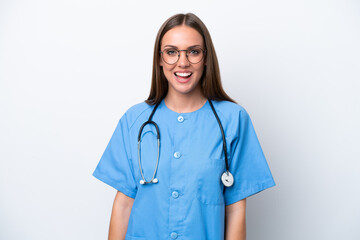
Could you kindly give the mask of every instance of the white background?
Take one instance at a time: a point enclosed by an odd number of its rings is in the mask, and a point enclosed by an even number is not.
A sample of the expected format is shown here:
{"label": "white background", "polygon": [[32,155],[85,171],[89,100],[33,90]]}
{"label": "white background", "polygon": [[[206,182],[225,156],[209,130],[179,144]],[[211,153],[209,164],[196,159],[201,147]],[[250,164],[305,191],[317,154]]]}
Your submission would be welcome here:
{"label": "white background", "polygon": [[360,1],[351,0],[315,0],[293,1],[280,0],[234,1],[155,1],[66,0],[58,1],[36,0],[32,1],[0,0],[0,239],[8,240],[17,239],[37,240],[48,239],[106,239],[115,190],[91,176],[121,116],[129,107],[146,99],[150,88],[153,46],[158,29],[167,18],[179,12],[193,12],[203,20],[211,33],[219,59],[223,84],[226,92],[249,112],[277,186],[249,198],[247,209],[247,232],[249,240],[360,239],[360,173],[360,126],[359,94],[360,86]]}

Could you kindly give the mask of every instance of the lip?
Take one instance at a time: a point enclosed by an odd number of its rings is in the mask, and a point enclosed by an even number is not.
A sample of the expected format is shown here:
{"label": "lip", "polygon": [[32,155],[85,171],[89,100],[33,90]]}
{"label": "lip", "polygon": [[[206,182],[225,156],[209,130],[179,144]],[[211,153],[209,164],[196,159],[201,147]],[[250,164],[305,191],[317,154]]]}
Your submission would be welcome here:
{"label": "lip", "polygon": [[177,71],[175,72],[173,73],[175,74],[173,74],[176,81],[183,84],[189,82],[191,79],[193,75],[190,76],[191,77],[185,78],[178,76],[176,76],[175,73],[191,73],[193,74],[193,72],[187,71]]}

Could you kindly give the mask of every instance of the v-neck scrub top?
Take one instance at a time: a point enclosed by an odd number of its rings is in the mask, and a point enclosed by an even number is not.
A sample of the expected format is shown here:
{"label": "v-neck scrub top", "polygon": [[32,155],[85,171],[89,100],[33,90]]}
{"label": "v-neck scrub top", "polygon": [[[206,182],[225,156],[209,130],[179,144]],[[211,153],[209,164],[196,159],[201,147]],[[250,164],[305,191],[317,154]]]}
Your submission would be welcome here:
{"label": "v-neck scrub top", "polygon": [[[154,107],[143,102],[130,107],[120,119],[112,136],[93,174],[97,178],[128,196],[134,199],[125,240],[160,240],[164,239],[199,240],[219,240],[224,239],[225,222],[225,206],[236,202],[275,185],[272,175],[260,145],[250,118],[245,109],[238,104],[227,101],[212,101],[223,127],[226,139],[229,169],[234,178],[234,184],[230,187],[224,187],[221,181],[221,175],[226,170],[221,131],[208,101],[199,109],[193,112],[185,113],[178,113],[168,108],[162,99],[152,119],[158,124],[160,133],[160,152],[157,175],[158,183],[140,185],[141,175],[139,170],[137,140],[140,127],[149,117]],[[156,128],[149,124],[144,127],[141,138],[141,163],[145,178],[148,182],[152,177],[156,166],[157,152]]]}

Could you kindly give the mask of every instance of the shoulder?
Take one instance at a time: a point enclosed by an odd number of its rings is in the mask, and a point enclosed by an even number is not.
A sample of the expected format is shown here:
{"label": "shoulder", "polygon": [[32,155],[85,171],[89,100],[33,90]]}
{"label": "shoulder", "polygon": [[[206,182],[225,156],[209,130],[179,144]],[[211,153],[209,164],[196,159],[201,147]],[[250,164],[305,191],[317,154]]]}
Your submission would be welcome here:
{"label": "shoulder", "polygon": [[144,115],[148,116],[148,112],[152,110],[154,106],[152,106],[143,101],[144,102],[137,103],[128,108],[122,118],[125,118],[129,127],[130,129],[134,123],[141,117]]}
{"label": "shoulder", "polygon": [[224,125],[228,135],[235,137],[238,137],[241,132],[245,129],[249,127],[252,127],[252,123],[249,115],[246,109],[241,105],[228,101],[213,101],[213,104],[216,111],[221,121]]}
{"label": "shoulder", "polygon": [[218,101],[212,100],[212,102],[216,111],[219,112],[218,114],[222,115],[225,119],[231,121],[249,116],[247,111],[246,110],[243,106],[236,103],[224,100],[220,101]]}

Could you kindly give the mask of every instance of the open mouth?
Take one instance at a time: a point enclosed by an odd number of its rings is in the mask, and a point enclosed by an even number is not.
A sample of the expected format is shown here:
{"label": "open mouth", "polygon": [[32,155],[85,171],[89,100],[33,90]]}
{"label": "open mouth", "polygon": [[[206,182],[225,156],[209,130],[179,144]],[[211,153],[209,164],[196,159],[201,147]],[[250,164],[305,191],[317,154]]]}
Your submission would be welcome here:
{"label": "open mouth", "polygon": [[190,72],[184,72],[186,73],[179,72],[175,72],[174,75],[178,77],[184,78],[188,78],[193,74]]}

